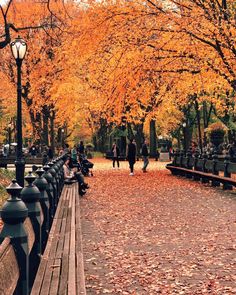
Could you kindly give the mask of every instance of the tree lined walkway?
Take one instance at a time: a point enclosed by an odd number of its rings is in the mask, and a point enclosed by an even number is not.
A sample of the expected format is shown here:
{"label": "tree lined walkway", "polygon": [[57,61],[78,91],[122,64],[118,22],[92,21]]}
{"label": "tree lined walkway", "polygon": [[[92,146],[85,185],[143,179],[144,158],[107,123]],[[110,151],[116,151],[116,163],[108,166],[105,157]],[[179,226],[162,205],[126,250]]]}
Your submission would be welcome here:
{"label": "tree lined walkway", "polygon": [[[158,162],[152,162],[148,173],[144,174],[139,170],[134,177],[128,175],[127,162],[122,162],[122,167],[127,169],[111,170],[111,162],[101,162],[94,165],[99,169],[89,181],[91,188],[91,193],[81,200],[82,214],[82,226],[87,294],[221,294],[236,294],[236,237],[236,199],[234,194],[211,188],[192,181],[172,176],[165,170],[160,170]],[[141,168],[141,163],[135,166]]]}

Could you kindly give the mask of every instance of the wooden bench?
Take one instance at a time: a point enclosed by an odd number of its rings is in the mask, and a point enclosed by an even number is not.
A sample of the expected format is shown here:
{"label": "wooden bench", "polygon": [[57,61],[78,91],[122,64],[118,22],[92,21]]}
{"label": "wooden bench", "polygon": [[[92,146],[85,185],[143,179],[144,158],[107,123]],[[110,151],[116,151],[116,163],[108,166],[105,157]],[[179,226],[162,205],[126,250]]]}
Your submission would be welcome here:
{"label": "wooden bench", "polygon": [[[19,283],[20,275],[20,269],[19,264],[17,260],[16,254],[11,242],[10,238],[5,238],[0,245],[0,295],[4,295],[21,294],[15,290]],[[24,226],[28,236],[28,243],[29,253],[31,252],[35,239],[33,228],[31,222],[28,217],[24,222]]]}
{"label": "wooden bench", "polygon": [[86,294],[84,274],[84,268],[82,250],[81,230],[80,219],[80,211],[78,189],[78,183],[74,183],[69,185],[65,184],[60,198],[49,236],[45,251],[43,255],[31,293],[31,295],[82,295]]}
{"label": "wooden bench", "polygon": [[[0,157],[0,167],[7,169],[7,165],[11,164],[15,164],[16,158],[17,157],[12,157],[8,158]],[[38,158],[29,157],[25,157],[25,164],[30,164],[34,165],[32,164],[42,165],[43,161],[43,158],[42,157]]]}
{"label": "wooden bench", "polygon": [[221,183],[225,185],[229,185],[236,186],[236,180],[229,177],[227,177],[216,175],[213,174],[200,171],[187,169],[186,168],[178,167],[170,165],[167,165],[166,168],[171,171],[174,175],[187,175],[191,174],[193,177],[193,179],[199,180],[204,178],[209,180],[212,181],[213,186],[218,186],[213,183],[217,182]]}

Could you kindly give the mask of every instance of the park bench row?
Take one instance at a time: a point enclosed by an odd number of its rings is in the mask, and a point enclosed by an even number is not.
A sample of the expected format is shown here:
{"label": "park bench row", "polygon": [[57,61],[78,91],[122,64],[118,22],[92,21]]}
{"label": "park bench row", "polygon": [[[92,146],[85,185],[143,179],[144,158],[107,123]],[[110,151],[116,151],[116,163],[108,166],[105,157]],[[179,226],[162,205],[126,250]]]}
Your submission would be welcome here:
{"label": "park bench row", "polygon": [[33,284],[42,255],[46,247],[50,230],[56,210],[58,206],[60,197],[63,193],[64,181],[64,175],[63,171],[64,157],[59,157],[41,168],[36,169],[37,179],[31,172],[24,178],[28,184],[23,188],[18,185],[14,179],[10,185],[6,189],[10,197],[4,204],[1,211],[1,218],[3,222],[3,226],[0,235],[0,294],[11,295],[11,294],[20,295],[28,295]]}
{"label": "park bench row", "polygon": [[193,155],[191,152],[185,154],[182,152],[175,152],[173,160],[171,164],[167,164],[166,168],[170,170],[173,175],[177,175],[184,176],[188,178],[200,181],[203,183],[207,183],[211,182],[211,185],[216,187],[217,186],[223,185],[223,189],[227,189],[231,190],[236,184],[236,179],[233,178],[233,175],[236,174],[236,163],[230,162],[230,158],[228,154],[225,155],[224,158],[220,158],[216,153],[209,156],[206,154],[201,155],[197,153]]}
{"label": "park bench row", "polygon": [[[47,155],[43,156],[45,157],[29,157],[27,156],[23,159],[25,160],[25,164],[29,164],[33,165],[33,164],[37,165],[41,165],[45,163],[46,163],[47,159]],[[12,156],[8,157],[0,157],[0,167],[3,168],[7,169],[7,166],[13,164],[15,164],[16,158],[16,156]]]}

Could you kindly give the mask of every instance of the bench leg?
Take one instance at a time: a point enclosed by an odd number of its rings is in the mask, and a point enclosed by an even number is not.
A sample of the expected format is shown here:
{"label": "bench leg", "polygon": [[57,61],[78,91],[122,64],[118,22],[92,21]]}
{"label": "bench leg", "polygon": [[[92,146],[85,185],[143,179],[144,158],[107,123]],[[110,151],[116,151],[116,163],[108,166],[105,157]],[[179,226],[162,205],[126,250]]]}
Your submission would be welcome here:
{"label": "bench leg", "polygon": [[191,178],[193,177],[191,173],[186,173],[186,177],[189,179],[193,179]]}
{"label": "bench leg", "polygon": [[196,175],[194,175],[193,178],[194,181],[200,181],[200,176]]}
{"label": "bench leg", "polygon": [[205,184],[203,183],[209,183],[209,179],[208,179],[204,177],[201,178],[201,183]]}
{"label": "bench leg", "polygon": [[233,190],[233,186],[226,183],[223,184],[223,189],[226,190]]}
{"label": "bench leg", "polygon": [[212,180],[212,187],[219,187],[220,186],[220,182],[215,180]]}

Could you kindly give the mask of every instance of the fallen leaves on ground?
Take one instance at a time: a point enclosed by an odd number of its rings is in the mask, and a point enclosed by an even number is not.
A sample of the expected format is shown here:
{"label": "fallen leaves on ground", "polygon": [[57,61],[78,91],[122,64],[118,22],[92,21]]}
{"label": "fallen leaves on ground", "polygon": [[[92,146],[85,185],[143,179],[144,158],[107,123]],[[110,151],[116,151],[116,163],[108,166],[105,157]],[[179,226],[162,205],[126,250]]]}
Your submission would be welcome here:
{"label": "fallen leaves on ground", "polygon": [[128,163],[123,161],[121,170],[111,170],[111,161],[99,160],[95,165],[94,177],[88,179],[91,189],[81,201],[84,256],[87,293],[92,294],[195,294],[236,294],[236,242],[235,238],[236,228],[236,201],[234,193],[212,188],[194,181],[172,176],[169,171],[163,170],[163,164],[151,161],[148,173],[142,173],[141,169],[142,161],[135,164],[135,176],[129,176]]}

